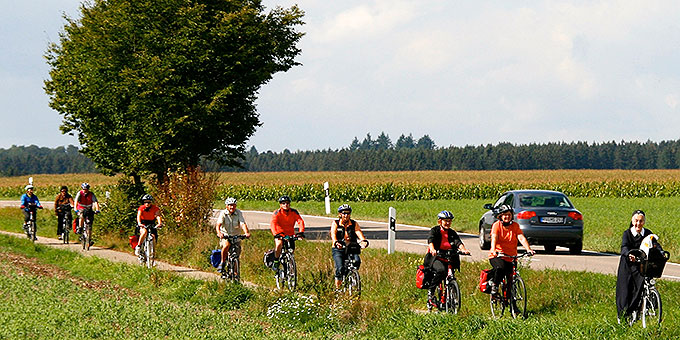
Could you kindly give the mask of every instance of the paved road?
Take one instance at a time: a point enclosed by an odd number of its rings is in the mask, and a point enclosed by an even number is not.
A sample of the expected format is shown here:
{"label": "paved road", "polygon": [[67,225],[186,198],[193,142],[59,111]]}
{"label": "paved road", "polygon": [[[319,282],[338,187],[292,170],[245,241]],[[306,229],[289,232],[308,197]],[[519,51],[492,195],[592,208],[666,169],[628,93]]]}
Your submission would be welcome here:
{"label": "paved road", "polygon": [[[542,247],[537,246],[538,253],[531,260],[531,268],[540,270],[548,268],[561,270],[584,271],[616,275],[619,259],[618,255],[602,253],[584,250],[583,255],[569,255],[567,248],[558,247],[554,254],[541,253]],[[430,228],[401,224],[397,224],[396,245],[396,250],[422,254],[426,253],[426,240]],[[360,226],[371,243],[371,247],[387,248],[387,222],[360,221]],[[307,227],[306,232],[308,239],[330,240],[328,234],[332,218],[307,215],[302,215]],[[245,210],[243,212],[247,223],[251,229],[268,229],[272,212],[251,211]],[[477,235],[460,233],[461,238],[473,256],[461,258],[465,261],[475,261],[486,260],[487,252],[479,250]],[[680,281],[680,264],[668,262],[662,278]],[[172,270],[180,272],[198,272],[191,269],[167,265],[168,270]],[[18,206],[20,202],[16,201],[0,201],[0,206]],[[125,259],[126,262],[135,263],[135,257],[129,254],[119,253],[132,257]],[[46,208],[52,208],[54,202],[42,202]],[[104,252],[118,252],[97,248],[93,253]],[[216,278],[214,274],[199,272],[195,275],[209,275]],[[159,264],[161,270],[167,264]]]}
{"label": "paved road", "polygon": [[[618,267],[619,255],[594,252],[585,250],[581,255],[569,255],[567,248],[558,247],[554,254],[542,253],[542,246],[536,246],[538,252],[531,260],[531,268],[536,269],[544,269],[548,268],[561,270],[582,271],[594,272],[615,275]],[[431,228],[401,224],[396,225],[396,250],[421,254],[425,255],[427,244],[427,237]],[[302,215],[306,225],[305,233],[309,239],[330,240],[328,235],[332,218],[306,215]],[[387,222],[363,221],[359,220],[359,224],[373,247],[387,248]],[[480,251],[477,235],[460,233],[460,237],[466,246],[471,252],[472,257],[460,257],[465,261],[478,261],[487,259],[488,251]],[[268,229],[272,212],[250,211],[244,211],[245,220],[251,229]],[[668,262],[666,266],[663,278],[671,280],[680,280],[680,264]]]}

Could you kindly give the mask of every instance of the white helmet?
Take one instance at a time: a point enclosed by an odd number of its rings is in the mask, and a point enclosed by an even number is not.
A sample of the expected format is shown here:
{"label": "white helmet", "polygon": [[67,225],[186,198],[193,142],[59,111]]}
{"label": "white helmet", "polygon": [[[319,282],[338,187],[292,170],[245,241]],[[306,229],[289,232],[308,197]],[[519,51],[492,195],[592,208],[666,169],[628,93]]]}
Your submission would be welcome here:
{"label": "white helmet", "polygon": [[227,205],[236,204],[237,202],[236,198],[230,197],[225,200],[225,205]]}
{"label": "white helmet", "polygon": [[34,186],[30,184],[25,186],[25,191],[27,191],[29,189],[34,189]]}

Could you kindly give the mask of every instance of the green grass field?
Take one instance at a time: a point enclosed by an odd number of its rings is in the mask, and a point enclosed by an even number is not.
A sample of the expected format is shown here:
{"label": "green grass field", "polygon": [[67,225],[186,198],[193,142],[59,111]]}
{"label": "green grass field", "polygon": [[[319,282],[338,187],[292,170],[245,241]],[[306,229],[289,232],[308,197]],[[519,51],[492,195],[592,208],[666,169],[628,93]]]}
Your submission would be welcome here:
{"label": "green grass field", "polygon": [[326,244],[299,241],[296,256],[301,274],[299,294],[283,293],[271,290],[273,279],[261,263],[261,251],[270,246],[270,238],[258,234],[244,244],[243,275],[245,279],[259,283],[262,288],[248,288],[238,285],[184,279],[175,275],[83,256],[68,251],[33,245],[27,240],[0,235],[0,287],[3,310],[0,314],[0,338],[17,339],[67,338],[72,339],[187,339],[319,338],[350,339],[438,339],[449,338],[480,339],[603,339],[670,339],[680,337],[680,283],[664,281],[657,283],[663,299],[665,320],[660,328],[643,330],[639,323],[632,327],[617,325],[615,316],[613,276],[578,272],[521,270],[528,286],[529,315],[527,320],[491,319],[487,295],[476,291],[479,269],[488,267],[487,263],[465,263],[458,277],[462,289],[463,301],[461,314],[454,316],[437,313],[423,314],[425,291],[415,289],[413,282],[414,266],[421,261],[420,256],[401,253],[389,256],[383,250],[370,249],[362,254],[363,295],[359,302],[336,296],[326,288],[331,286],[330,252]]}

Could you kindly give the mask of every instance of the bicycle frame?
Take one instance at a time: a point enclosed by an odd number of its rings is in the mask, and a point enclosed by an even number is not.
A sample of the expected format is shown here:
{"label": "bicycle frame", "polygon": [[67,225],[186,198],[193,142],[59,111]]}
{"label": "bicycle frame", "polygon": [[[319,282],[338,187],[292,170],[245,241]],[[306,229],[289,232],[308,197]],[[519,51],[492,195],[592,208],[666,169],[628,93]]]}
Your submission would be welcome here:
{"label": "bicycle frame", "polygon": [[[438,251],[437,257],[447,263],[447,275],[439,284],[435,291],[435,296],[437,303],[437,309],[450,313],[457,314],[460,308],[461,300],[460,288],[459,288],[452,263],[454,255],[468,255],[456,250],[447,250],[445,251]],[[428,310],[432,310],[435,306],[431,305],[428,300]]]}
{"label": "bicycle frame", "polygon": [[299,239],[297,236],[284,236],[279,238],[283,240],[282,250],[279,261],[280,261],[280,266],[278,271],[276,274],[276,279],[277,289],[281,289],[284,284],[292,291],[295,290],[297,282],[297,274],[293,248],[290,247],[290,242]]}
{"label": "bicycle frame", "polygon": [[82,241],[83,250],[88,250],[88,252],[90,248],[92,227],[92,220],[91,215],[93,212],[91,208],[83,208],[80,215],[83,220],[82,222],[83,224],[82,233],[81,237]]}
{"label": "bicycle frame", "polygon": [[[343,267],[345,274],[343,277],[343,290],[347,292],[351,295],[355,295],[360,296],[361,292],[361,278],[359,273],[358,268],[355,264],[355,260],[349,255],[356,255],[354,254],[349,254],[349,248],[344,245],[345,255],[346,257],[343,264]],[[360,247],[358,252],[357,257],[360,253]]]}
{"label": "bicycle frame", "polygon": [[223,279],[229,279],[235,282],[240,282],[240,254],[235,250],[238,245],[240,248],[240,241],[246,238],[245,235],[233,235],[224,237],[224,238],[229,240],[230,246],[227,254],[225,266],[221,274]]}
{"label": "bicycle frame", "polygon": [[37,225],[36,221],[37,211],[37,205],[33,204],[30,204],[28,208],[29,210],[28,232],[28,236],[34,243],[37,239]]}
{"label": "bicycle frame", "polygon": [[70,204],[59,205],[60,212],[64,214],[64,215],[62,219],[62,240],[64,244],[68,244],[69,242],[69,235],[71,227],[71,210],[72,208]]}
{"label": "bicycle frame", "polygon": [[155,242],[156,244],[155,234],[157,233],[157,229],[155,225],[146,225],[147,233],[144,242],[140,244],[139,255],[139,259],[140,265],[146,264],[148,268],[152,268],[155,264]]}

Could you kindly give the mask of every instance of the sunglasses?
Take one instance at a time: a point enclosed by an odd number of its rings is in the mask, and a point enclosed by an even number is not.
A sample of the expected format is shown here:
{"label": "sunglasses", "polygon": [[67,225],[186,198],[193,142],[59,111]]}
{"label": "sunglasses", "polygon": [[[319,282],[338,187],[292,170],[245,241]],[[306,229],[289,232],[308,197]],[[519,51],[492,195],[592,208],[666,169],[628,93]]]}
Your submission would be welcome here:
{"label": "sunglasses", "polygon": [[350,215],[351,213],[352,212],[347,212],[345,211],[340,213],[343,215]]}

